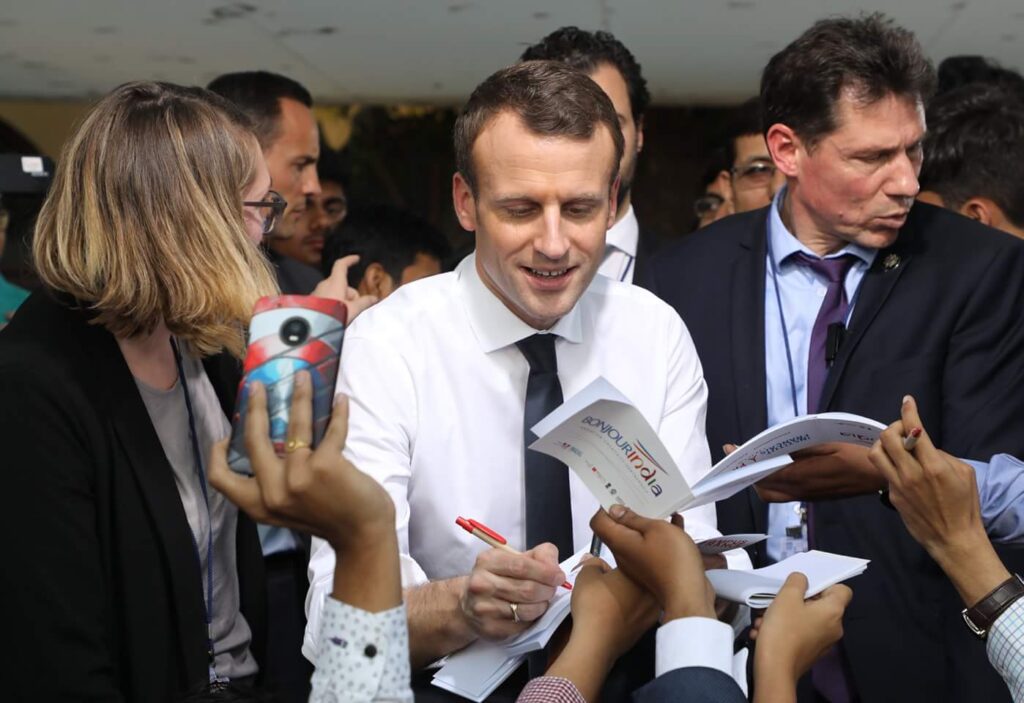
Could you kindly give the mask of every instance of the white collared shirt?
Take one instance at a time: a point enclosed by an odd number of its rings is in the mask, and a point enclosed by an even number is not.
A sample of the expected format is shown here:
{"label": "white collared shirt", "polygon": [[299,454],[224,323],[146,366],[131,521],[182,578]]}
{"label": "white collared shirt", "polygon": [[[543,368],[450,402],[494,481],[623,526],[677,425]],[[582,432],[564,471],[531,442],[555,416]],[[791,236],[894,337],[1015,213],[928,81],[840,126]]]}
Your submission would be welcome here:
{"label": "white collared shirt", "polygon": [[[355,465],[382,483],[395,503],[403,585],[407,587],[468,574],[485,545],[455,525],[457,516],[477,519],[505,536],[513,548],[525,549],[525,521],[523,415],[529,366],[514,343],[538,332],[516,317],[481,281],[471,254],[453,271],[406,285],[359,317],[346,333],[338,389],[351,397],[346,455]],[[569,399],[600,375],[629,397],[656,430],[688,481],[692,484],[711,468],[705,433],[706,387],[693,343],[677,312],[647,291],[597,276],[573,309],[553,326],[562,396]],[[326,542],[314,538],[310,570],[311,589],[307,601],[308,620],[304,652],[312,659],[322,603],[333,586],[334,553]],[[592,535],[588,524],[599,503],[571,471],[570,484],[575,550],[588,546]],[[715,506],[707,505],[685,513],[687,530],[693,537],[717,536]],[[732,567],[750,568],[744,551],[730,557]]]}
{"label": "white collared shirt", "polygon": [[631,204],[624,216],[607,231],[605,252],[598,273],[614,280],[632,284],[634,277],[639,238],[639,225]]}

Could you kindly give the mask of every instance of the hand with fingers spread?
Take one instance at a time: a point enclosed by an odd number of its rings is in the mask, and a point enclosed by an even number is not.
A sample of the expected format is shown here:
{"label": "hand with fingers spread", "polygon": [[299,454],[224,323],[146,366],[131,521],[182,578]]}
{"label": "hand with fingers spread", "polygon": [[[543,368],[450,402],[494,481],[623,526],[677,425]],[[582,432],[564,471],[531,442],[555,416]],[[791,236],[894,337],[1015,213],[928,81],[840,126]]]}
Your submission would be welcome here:
{"label": "hand with fingers spread", "polygon": [[344,396],[337,399],[327,431],[315,451],[308,446],[312,440],[312,384],[307,371],[296,374],[289,419],[288,438],[297,448],[280,457],[276,454],[270,439],[265,387],[255,382],[249,386],[249,409],[245,425],[245,444],[254,474],[251,478],[234,473],[227,465],[228,439],[218,443],[212,449],[209,465],[209,483],[258,522],[288,527],[323,537],[332,545],[345,568],[336,569],[334,598],[373,612],[400,605],[401,592],[394,505],[382,486],[351,464],[342,454],[347,434],[348,402]]}
{"label": "hand with fingers spread", "polygon": [[660,606],[648,592],[618,569],[612,570],[604,561],[587,555],[576,579],[571,600],[572,618],[572,630],[567,644],[548,670],[547,675],[565,678],[572,682],[586,700],[595,700],[607,673],[622,654],[631,649],[640,637],[655,624],[660,613]]}
{"label": "hand with fingers spread", "polygon": [[348,269],[360,260],[358,255],[349,255],[336,260],[332,268],[331,274],[317,285],[311,295],[340,301],[347,306],[348,323],[352,322],[359,314],[376,303],[379,299],[371,295],[360,296],[357,290],[348,284]]}
{"label": "hand with fingers spread", "polygon": [[811,665],[841,638],[843,633],[842,617],[853,594],[850,588],[841,584],[834,585],[808,601],[804,598],[808,583],[805,575],[795,572],[790,575],[762,618],[756,620],[749,636],[756,641],[754,678],[756,683],[755,703],[767,702],[796,701],[796,681],[810,669]]}
{"label": "hand with fingers spread", "polygon": [[477,557],[473,570],[465,581],[459,600],[460,610],[467,624],[477,636],[493,640],[503,639],[523,631],[543,615],[556,591],[565,580],[565,575],[559,567],[557,550],[553,544],[545,543],[519,555],[495,548],[485,551]]}
{"label": "hand with fingers spread", "polygon": [[[975,472],[973,468],[935,447],[921,421],[914,398],[905,396],[901,410],[901,419],[887,428],[871,450],[871,459],[888,482],[890,502],[901,516],[909,532],[929,553],[952,580],[967,605],[972,605],[1009,577],[1009,573],[998,558],[988,538],[982,521]],[[904,446],[904,437],[917,428],[922,429],[916,446],[908,451]]]}
{"label": "hand with fingers spread", "polygon": [[673,523],[645,518],[620,505],[614,505],[607,511],[599,510],[591,520],[591,527],[615,555],[618,567],[651,593],[665,612],[665,620],[695,616],[715,618],[714,592],[706,577],[702,556],[690,537],[683,531],[682,516],[673,516]]}

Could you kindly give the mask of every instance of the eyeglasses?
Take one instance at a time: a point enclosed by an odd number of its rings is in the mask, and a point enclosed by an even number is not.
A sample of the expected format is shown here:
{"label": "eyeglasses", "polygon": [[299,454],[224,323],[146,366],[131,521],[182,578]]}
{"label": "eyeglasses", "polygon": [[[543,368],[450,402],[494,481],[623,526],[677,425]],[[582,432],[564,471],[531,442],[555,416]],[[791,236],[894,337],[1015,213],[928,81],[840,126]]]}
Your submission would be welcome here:
{"label": "eyeglasses", "polygon": [[694,200],[694,212],[697,218],[701,219],[715,213],[724,204],[724,198],[714,193],[708,193]]}
{"label": "eyeglasses", "polygon": [[262,232],[264,235],[268,234],[272,231],[277,219],[281,216],[287,206],[287,202],[278,192],[270,190],[264,201],[243,201],[243,206],[262,209],[266,209],[266,213],[263,217],[262,228]]}
{"label": "eyeglasses", "polygon": [[771,182],[776,170],[775,164],[767,160],[759,159],[738,167],[733,167],[731,171],[738,185],[744,189],[751,188],[767,187]]}
{"label": "eyeglasses", "polygon": [[342,221],[347,214],[348,207],[348,203],[346,198],[342,196],[319,196],[315,197],[311,197],[308,201],[310,208],[321,210],[326,218],[328,227],[333,227]]}

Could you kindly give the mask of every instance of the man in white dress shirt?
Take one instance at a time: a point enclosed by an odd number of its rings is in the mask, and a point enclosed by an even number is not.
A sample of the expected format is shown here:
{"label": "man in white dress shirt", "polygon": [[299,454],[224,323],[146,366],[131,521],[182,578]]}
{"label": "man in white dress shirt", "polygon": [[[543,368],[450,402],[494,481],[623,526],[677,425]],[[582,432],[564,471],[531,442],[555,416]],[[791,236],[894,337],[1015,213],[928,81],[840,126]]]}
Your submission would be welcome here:
{"label": "man in white dress shirt", "polygon": [[644,285],[647,260],[658,243],[652,231],[641,229],[631,203],[632,189],[638,159],[644,143],[644,113],[650,101],[650,96],[638,62],[628,48],[611,34],[603,31],[591,32],[569,25],[554,31],[524,51],[521,60],[548,60],[559,61],[585,73],[603,89],[612,102],[623,134],[624,146],[619,167],[619,186],[615,219],[607,233],[605,250],[598,271],[602,275],[624,282]]}
{"label": "man in white dress shirt", "polygon": [[[608,226],[615,220],[618,163],[623,141],[613,106],[599,86],[579,72],[556,62],[526,62],[498,72],[474,90],[454,129],[457,172],[453,180],[454,205],[461,224],[476,235],[476,250],[455,271],[407,285],[363,315],[347,330],[338,389],[352,399],[346,457],[385,486],[395,503],[413,666],[418,667],[481,638],[500,639],[521,631],[542,615],[564,576],[553,544],[526,544],[524,412],[530,368],[517,343],[540,334],[553,336],[561,392],[567,399],[601,375],[630,398],[657,431],[689,482],[695,481],[711,467],[705,432],[706,387],[692,342],[677,313],[645,290],[597,276]],[[322,605],[331,585],[335,556],[326,542],[314,543],[305,652],[312,659]],[[588,524],[599,504],[575,476],[568,471],[573,550],[586,546],[592,537]],[[503,535],[523,556],[487,548],[454,524],[459,515],[477,519]],[[717,535],[713,505],[686,513],[687,532],[696,537]],[[749,565],[741,550],[736,565]]]}

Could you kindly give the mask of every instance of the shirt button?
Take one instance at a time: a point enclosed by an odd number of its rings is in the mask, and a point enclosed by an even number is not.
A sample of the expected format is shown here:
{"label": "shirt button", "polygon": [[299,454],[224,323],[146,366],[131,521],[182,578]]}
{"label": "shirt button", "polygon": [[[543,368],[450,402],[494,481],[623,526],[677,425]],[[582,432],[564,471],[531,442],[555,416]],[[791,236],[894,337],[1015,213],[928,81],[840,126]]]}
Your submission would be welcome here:
{"label": "shirt button", "polygon": [[364,655],[368,658],[374,658],[377,654],[377,648],[372,644],[368,644],[364,650]]}

